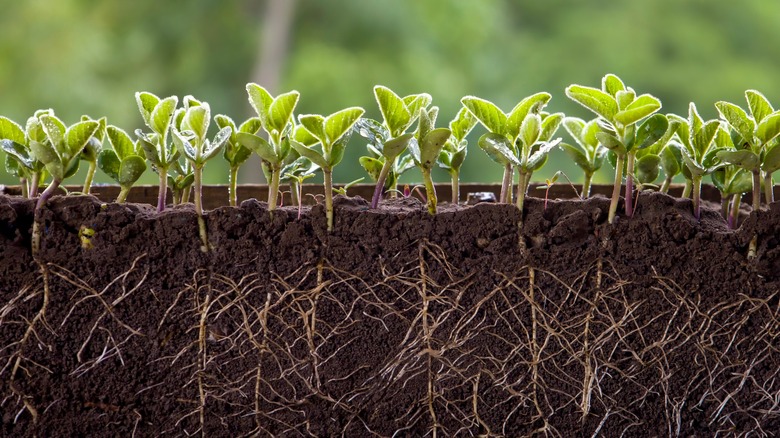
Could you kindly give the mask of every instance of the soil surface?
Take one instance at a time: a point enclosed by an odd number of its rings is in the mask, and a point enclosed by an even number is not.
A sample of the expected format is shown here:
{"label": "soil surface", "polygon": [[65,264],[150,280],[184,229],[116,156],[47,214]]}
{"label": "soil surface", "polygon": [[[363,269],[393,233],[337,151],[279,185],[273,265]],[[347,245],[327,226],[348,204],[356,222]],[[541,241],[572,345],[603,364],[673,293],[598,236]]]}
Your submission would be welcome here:
{"label": "soil surface", "polygon": [[[0,436],[125,436],[528,436],[538,433],[555,436],[704,436],[777,434],[780,423],[780,203],[745,217],[738,230],[728,230],[716,204],[704,207],[700,222],[693,217],[691,202],[649,192],[640,197],[635,215],[607,225],[608,200],[600,196],[583,201],[528,199],[524,216],[512,205],[443,206],[435,218],[415,199],[388,200],[376,211],[364,199],[337,197],[334,231],[326,232],[324,208],[283,208],[270,214],[265,203],[254,200],[209,211],[206,220],[212,251],[201,252],[196,214],[190,205],[158,212],[146,204],[106,204],[91,196],[54,197],[39,215],[43,239],[36,258],[30,253],[34,202],[0,194]],[[747,259],[752,237],[757,236],[757,258]]]}

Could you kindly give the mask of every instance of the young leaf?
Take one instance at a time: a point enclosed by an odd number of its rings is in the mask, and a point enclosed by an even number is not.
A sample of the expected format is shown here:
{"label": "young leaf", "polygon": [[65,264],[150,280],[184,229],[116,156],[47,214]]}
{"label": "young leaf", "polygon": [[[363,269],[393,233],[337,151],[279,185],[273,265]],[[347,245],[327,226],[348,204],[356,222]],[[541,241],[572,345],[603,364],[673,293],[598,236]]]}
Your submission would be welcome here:
{"label": "young leaf", "polygon": [[330,144],[337,142],[346,134],[348,133],[353,126],[360,118],[364,112],[363,108],[356,107],[352,107],[337,112],[330,115],[325,119],[324,128],[327,140]]}
{"label": "young leaf", "polygon": [[648,184],[653,182],[659,177],[659,166],[662,159],[657,155],[645,155],[636,161],[635,168],[638,180],[643,184]]}
{"label": "young leaf", "polygon": [[621,91],[625,90],[625,86],[621,79],[617,76],[613,74],[606,74],[602,79],[602,89],[611,95],[616,97],[617,93]]}
{"label": "young leaf", "polygon": [[204,139],[206,136],[210,122],[210,108],[207,103],[189,108],[186,112],[182,124],[182,129],[188,129],[194,132],[197,138]]}
{"label": "young leaf", "polygon": [[565,89],[566,95],[571,99],[600,116],[611,122],[618,110],[617,103],[613,96],[598,89],[594,88],[576,85],[571,85]]}
{"label": "young leaf", "polygon": [[611,134],[605,132],[601,132],[596,133],[596,137],[602,145],[608,149],[617,153],[621,155],[627,152],[626,148],[621,141]]}
{"label": "young leaf", "polygon": [[46,168],[52,176],[54,178],[61,181],[64,177],[64,170],[62,161],[52,145],[48,143],[43,143],[32,141],[30,144],[31,150],[33,154],[40,162],[44,164]]}
{"label": "young leaf", "polygon": [[477,97],[471,96],[466,96],[461,99],[462,104],[468,109],[483,126],[491,132],[497,134],[504,134],[506,130],[507,120],[507,116],[493,103]]}
{"label": "young leaf", "polygon": [[715,105],[720,114],[732,128],[744,138],[744,140],[752,144],[753,142],[753,135],[755,128],[755,121],[749,117],[743,109],[736,105],[723,101],[718,101]]}
{"label": "young leaf", "polygon": [[[188,160],[193,161],[200,161],[200,151],[195,148],[192,143],[193,138],[180,132],[177,130],[173,130],[173,141],[176,146],[177,150],[182,151]],[[191,133],[190,130],[186,132]]]}
{"label": "young leaf", "polygon": [[492,160],[501,165],[512,164],[516,166],[521,164],[515,156],[508,139],[503,135],[492,133],[486,133],[481,136],[478,142],[479,147],[485,151]]}
{"label": "young leaf", "polygon": [[780,134],[780,111],[767,115],[758,125],[756,131],[756,135],[763,144],[767,144],[768,143]]}
{"label": "young leaf", "polygon": [[721,161],[732,164],[747,170],[752,170],[759,166],[760,162],[759,156],[749,150],[721,150],[717,152],[717,156]]}
{"label": "young leaf", "polygon": [[422,166],[429,169],[433,167],[440,152],[451,135],[451,131],[447,128],[437,128],[429,132],[423,139],[420,145],[420,162]]}
{"label": "young leaf", "polygon": [[658,111],[661,107],[661,102],[656,98],[648,94],[643,94],[635,99],[626,109],[615,114],[614,119],[615,121],[624,125],[625,126],[635,123],[644,118]]}
{"label": "young leaf", "polygon": [[409,121],[407,127],[416,121],[420,111],[423,108],[427,108],[432,102],[432,98],[430,94],[424,93],[415,94],[404,97],[403,100],[411,116]]}
{"label": "young leaf", "polygon": [[776,143],[766,152],[761,168],[765,172],[772,173],[780,169],[780,143]]}
{"label": "young leaf", "polygon": [[564,118],[564,113],[554,113],[547,116],[543,118],[541,128],[539,139],[542,141],[549,141],[552,137],[557,131]]}
{"label": "young leaf", "polygon": [[263,124],[267,126],[268,122],[268,117],[272,103],[275,101],[267,90],[261,86],[255,83],[250,83],[246,85],[246,89],[248,96],[249,103],[257,113]]}
{"label": "young leaf", "polygon": [[156,133],[165,138],[169,128],[172,117],[176,109],[178,102],[178,98],[175,96],[170,96],[160,101],[155,107],[151,115],[149,127]]}
{"label": "young leaf", "polygon": [[324,159],[323,155],[316,151],[294,140],[290,142],[291,146],[299,155],[308,159],[318,166],[325,169],[330,167],[329,163]]}
{"label": "young leaf", "polygon": [[594,170],[591,165],[586,155],[577,147],[567,143],[560,143],[559,146],[570,158],[576,165],[582,169],[587,172],[593,172]]}
{"label": "young leaf", "polygon": [[135,153],[135,145],[127,133],[122,129],[112,125],[106,127],[106,132],[109,143],[119,159],[123,159],[128,156]]}
{"label": "young leaf", "polygon": [[365,156],[359,157],[359,162],[373,180],[377,181],[380,175],[383,166],[383,162],[375,158]]}
{"label": "young leaf", "polygon": [[[327,143],[327,134],[325,130],[325,117],[317,114],[307,114],[305,115],[299,115],[298,119],[303,128],[304,128],[321,143]],[[296,137],[298,134],[296,129],[296,131]]]}
{"label": "young leaf", "polygon": [[212,141],[206,140],[204,144],[203,158],[202,158],[204,162],[209,160],[212,158],[226,145],[230,138],[232,133],[232,128],[227,127],[220,129]]}
{"label": "young leaf", "polygon": [[97,121],[82,121],[71,126],[66,130],[65,135],[66,143],[72,157],[74,157],[82,151],[89,141],[98,130],[100,125]]}
{"label": "young leaf", "polygon": [[523,142],[523,144],[530,147],[539,139],[541,131],[541,117],[537,114],[529,114],[523,121],[520,127],[519,133],[519,137]]}
{"label": "young leaf", "polygon": [[236,134],[236,139],[238,143],[258,154],[262,159],[272,164],[276,165],[280,164],[280,161],[276,154],[272,145],[265,139],[254,134],[240,132]]}
{"label": "young leaf", "polygon": [[122,186],[129,186],[135,183],[146,170],[147,167],[144,159],[137,155],[131,155],[126,157],[121,162],[116,180]]}
{"label": "young leaf", "polygon": [[527,115],[533,113],[538,114],[547,104],[551,98],[551,94],[544,92],[540,92],[525,98],[512,109],[507,117],[506,128],[506,133],[509,138],[514,139],[519,135],[521,125]]}
{"label": "young leaf", "polygon": [[148,92],[137,92],[135,95],[137,104],[140,112],[145,123],[151,128],[152,126],[152,114],[155,108],[158,104],[160,102],[160,98],[153,94]]}
{"label": "young leaf", "polygon": [[10,140],[19,144],[26,144],[25,134],[21,126],[6,117],[0,116],[0,139],[5,139]]}
{"label": "young leaf", "polygon": [[119,172],[121,164],[121,161],[117,154],[114,150],[106,149],[98,153],[97,164],[100,169],[111,178],[117,182],[119,178]]}
{"label": "young leaf", "polygon": [[385,143],[383,147],[382,154],[385,158],[389,160],[393,160],[404,151],[407,147],[410,141],[414,137],[414,133],[407,133],[396,138],[389,140]]}
{"label": "young leaf", "polygon": [[411,120],[411,114],[403,100],[386,86],[374,86],[374,95],[391,136],[395,137],[402,134],[410,124]]}
{"label": "young leaf", "polygon": [[457,142],[463,141],[477,123],[476,119],[470,111],[466,107],[461,107],[453,121],[451,121],[449,126],[452,133]]}
{"label": "young leaf", "polygon": [[667,132],[669,125],[667,117],[661,114],[656,114],[643,122],[639,127],[636,133],[636,137],[635,148],[640,150],[648,147],[659,141]]}
{"label": "young leaf", "polygon": [[46,134],[46,136],[54,147],[57,148],[64,143],[66,127],[56,116],[47,114],[39,117],[41,127]]}
{"label": "young leaf", "polygon": [[763,94],[755,90],[747,90],[745,93],[751,113],[756,123],[760,123],[765,117],[774,112],[774,110],[769,102]]}
{"label": "young leaf", "polygon": [[290,91],[290,92],[278,95],[273,101],[268,111],[267,128],[270,128],[269,134],[271,130],[281,133],[290,121],[300,96],[299,92],[295,91]]}

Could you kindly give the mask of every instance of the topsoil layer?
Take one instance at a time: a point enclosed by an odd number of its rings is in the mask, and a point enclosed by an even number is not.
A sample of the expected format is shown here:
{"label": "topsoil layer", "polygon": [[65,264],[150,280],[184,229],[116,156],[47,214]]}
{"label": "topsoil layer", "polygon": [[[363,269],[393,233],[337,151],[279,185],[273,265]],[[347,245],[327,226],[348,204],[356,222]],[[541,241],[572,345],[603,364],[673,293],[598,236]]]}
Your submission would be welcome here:
{"label": "topsoil layer", "polygon": [[[780,202],[747,217],[737,231],[728,230],[716,207],[703,209],[701,222],[693,218],[690,202],[658,194],[643,194],[634,217],[606,224],[609,201],[601,196],[583,201],[528,200],[524,218],[512,205],[446,206],[433,218],[416,199],[388,201],[377,211],[360,198],[337,198],[334,231],[326,233],[323,207],[306,208],[300,220],[294,207],[269,214],[264,203],[252,200],[210,211],[206,220],[213,251],[201,253],[196,214],[186,205],[157,214],[149,205],[104,204],[90,196],[54,197],[40,215],[43,240],[37,259],[30,252],[34,202],[0,195],[0,435],[7,436],[425,436],[526,436],[538,432],[554,436],[706,436],[780,432]],[[749,242],[757,235],[757,258],[747,258]]]}

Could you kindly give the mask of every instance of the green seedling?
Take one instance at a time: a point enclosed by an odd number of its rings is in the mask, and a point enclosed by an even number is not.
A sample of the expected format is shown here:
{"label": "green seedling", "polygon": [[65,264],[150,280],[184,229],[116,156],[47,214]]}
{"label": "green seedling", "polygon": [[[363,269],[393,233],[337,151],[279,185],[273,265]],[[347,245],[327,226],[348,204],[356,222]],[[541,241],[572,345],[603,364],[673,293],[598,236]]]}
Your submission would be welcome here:
{"label": "green seedling", "polygon": [[544,211],[547,208],[549,195],[549,191],[554,185],[556,183],[560,176],[564,177],[572,188],[579,199],[582,199],[582,194],[578,193],[575,186],[571,181],[566,174],[561,171],[558,171],[550,178],[545,179],[545,184],[537,187],[537,189],[541,189],[545,190],[545,194]]}
{"label": "green seedling", "polygon": [[599,130],[596,118],[586,123],[584,120],[574,117],[565,117],[563,123],[564,128],[575,141],[575,145],[564,143],[560,143],[559,147],[566,153],[575,164],[583,170],[584,174],[584,180],[582,188],[582,197],[589,197],[593,175],[602,167],[607,150],[596,138],[596,134]]}
{"label": "green seedling", "polygon": [[381,123],[372,119],[362,118],[356,123],[357,133],[369,141],[368,147],[373,156],[360,158],[360,163],[377,183],[371,202],[371,208],[377,208],[388,179],[394,189],[398,176],[410,167],[405,167],[411,160],[406,159],[404,165],[400,165],[401,155],[407,148],[414,135],[405,131],[418,119],[421,109],[427,108],[433,100],[429,94],[414,94],[401,98],[386,86],[374,86],[374,95],[383,118]]}
{"label": "green seedling", "polygon": [[253,151],[240,143],[237,137],[238,132],[252,134],[256,134],[263,127],[259,117],[253,117],[246,120],[238,127],[230,117],[225,115],[217,115],[214,119],[217,125],[221,129],[228,127],[232,130],[229,138],[225,144],[223,151],[223,156],[229,165],[229,202],[231,206],[237,206],[237,195],[236,190],[238,178],[238,170],[248,159],[251,155]]}
{"label": "green seedling", "polygon": [[455,118],[450,122],[449,127],[452,135],[445,144],[438,158],[437,164],[449,173],[451,178],[452,204],[458,204],[460,199],[459,184],[459,179],[460,169],[466,157],[468,142],[465,138],[475,126],[477,121],[473,114],[464,107],[460,109]]}
{"label": "green seedling", "polygon": [[[714,186],[719,190],[722,201],[722,213],[727,222],[730,229],[736,228],[741,201],[744,194],[752,189],[752,176],[751,172],[732,164],[723,164],[711,174],[711,179]],[[715,149],[719,151],[725,149],[730,150],[734,149],[733,139],[722,124],[719,128],[714,141],[716,145]]]}
{"label": "green seedling", "polygon": [[664,174],[664,179],[659,190],[662,193],[668,193],[669,188],[675,176],[682,172],[686,177],[686,186],[691,186],[689,177],[690,175],[683,163],[682,152],[682,144],[674,137],[662,148],[660,155],[660,164]]}
{"label": "green seedling", "polygon": [[683,146],[682,151],[683,163],[691,174],[692,188],[692,195],[695,218],[700,219],[700,198],[702,178],[716,171],[721,165],[717,157],[718,150],[715,138],[721,123],[717,120],[704,121],[698,113],[694,103],[690,103],[688,119],[687,120],[675,115],[669,115],[669,119],[677,124],[677,133]]}
{"label": "green seedling", "polygon": [[[332,176],[333,168],[341,162],[354,125],[363,114],[365,109],[357,107],[351,107],[332,114],[326,117],[321,115],[302,115],[298,117],[301,125],[294,132],[295,139],[288,143],[302,156],[307,158],[322,169],[324,180],[324,191],[326,208],[327,230],[331,232],[333,225],[333,193]],[[317,151],[312,147],[319,143],[322,151]]]}
{"label": "green seedling", "polygon": [[184,112],[179,129],[173,129],[173,139],[177,147],[183,154],[192,167],[194,178],[193,182],[195,211],[198,217],[200,235],[202,242],[201,251],[206,252],[210,249],[205,222],[203,218],[202,197],[202,172],[207,161],[215,157],[221,150],[230,137],[232,131],[230,127],[225,127],[218,131],[212,140],[207,139],[208,130],[211,118],[210,107],[208,103],[199,101],[188,95],[184,100]]}
{"label": "green seedling", "polygon": [[548,153],[561,142],[560,138],[551,140],[564,118],[562,113],[549,114],[542,111],[551,98],[550,93],[538,93],[524,99],[508,114],[503,113],[497,106],[490,102],[479,98],[467,96],[460,101],[490,132],[479,138],[479,145],[494,161],[505,166],[504,178],[502,184],[501,194],[502,202],[511,202],[511,186],[514,168],[518,168],[519,178],[517,192],[517,207],[522,211],[525,199],[533,172],[542,168],[547,161]]}
{"label": "green seedling", "polygon": [[298,205],[298,219],[300,219],[302,214],[303,196],[303,184],[305,180],[314,177],[320,166],[318,166],[305,157],[299,157],[291,163],[286,166],[282,169],[283,177],[291,181],[291,196],[294,204]]}
{"label": "green seedling", "polygon": [[363,177],[358,179],[357,179],[350,182],[346,184],[341,187],[335,188],[333,188],[333,191],[334,195],[348,196],[348,189],[357,184],[361,182],[366,178]]}
{"label": "green seedling", "polygon": [[269,211],[273,211],[278,203],[277,199],[284,160],[290,152],[290,143],[287,138],[293,130],[293,113],[299,99],[300,95],[296,90],[282,94],[274,98],[266,89],[255,83],[249,83],[246,87],[250,103],[258,115],[263,129],[268,135],[268,140],[249,132],[239,132],[235,135],[238,143],[258,154],[266,166],[269,173],[269,186],[268,207]]}
{"label": "green seedling", "polygon": [[5,165],[7,173],[19,178],[24,197],[31,198],[36,198],[41,179],[45,172],[45,168],[42,162],[34,157],[30,146],[32,141],[43,142],[48,141],[38,119],[39,115],[50,113],[51,110],[37,111],[34,116],[29,118],[25,129],[8,118],[0,116],[0,147],[6,152]]}
{"label": "green seedling", "polygon": [[147,166],[143,156],[143,151],[140,144],[140,140],[134,143],[125,131],[113,125],[108,125],[105,130],[110,148],[104,149],[98,154],[96,161],[97,165],[102,171],[119,184],[121,190],[115,202],[121,203],[125,202],[131,188],[146,170]]}
{"label": "green seedling", "polygon": [[138,92],[135,96],[140,113],[147,127],[151,129],[152,133],[145,133],[139,129],[135,131],[136,135],[140,140],[140,144],[146,158],[151,163],[153,170],[159,175],[159,187],[157,208],[158,212],[162,212],[166,204],[168,177],[168,171],[175,161],[180,157],[181,153],[168,138],[172,120],[178,103],[178,97],[172,96],[162,99],[149,92]]}
{"label": "green seedling", "polygon": [[[106,131],[106,118],[104,117],[98,119],[99,127],[95,134],[90,138],[87,144],[82,151],[79,159],[88,163],[88,169],[84,184],[81,192],[85,194],[90,194],[93,180],[97,166],[97,159],[102,149]],[[81,118],[82,121],[87,121],[92,120],[89,116],[83,115]]]}
{"label": "green seedling", "polygon": [[437,198],[431,174],[432,169],[436,162],[447,140],[451,137],[452,133],[449,128],[435,128],[436,119],[438,114],[438,107],[434,106],[429,109],[424,108],[420,108],[418,124],[418,128],[408,147],[415,164],[421,171],[426,191],[426,200],[429,214],[434,215],[437,213]]}
{"label": "green seedling", "polygon": [[190,162],[186,158],[174,161],[171,166],[169,174],[167,178],[167,182],[172,194],[172,205],[179,205],[188,203],[194,182],[194,171]]}
{"label": "green seedling", "polygon": [[661,107],[661,101],[649,94],[636,95],[634,89],[627,87],[616,75],[608,74],[602,80],[601,89],[577,85],[571,85],[565,89],[568,97],[599,116],[599,131],[596,135],[600,143],[615,154],[616,169],[614,186],[608,219],[610,223],[614,223],[624,172],[626,176],[626,215],[630,217],[633,213],[633,186],[637,151],[655,145],[666,133],[670,124],[665,116],[658,114],[654,115]]}
{"label": "green seedling", "polygon": [[754,90],[749,90],[745,92],[750,114],[737,105],[723,101],[717,102],[715,105],[723,120],[731,127],[735,148],[718,151],[718,158],[724,162],[735,165],[751,172],[753,179],[753,209],[757,211],[760,207],[761,185],[763,178],[765,199],[768,204],[774,201],[773,193],[772,174],[780,168],[780,143],[777,138],[780,133],[780,111],[775,111],[764,95]]}

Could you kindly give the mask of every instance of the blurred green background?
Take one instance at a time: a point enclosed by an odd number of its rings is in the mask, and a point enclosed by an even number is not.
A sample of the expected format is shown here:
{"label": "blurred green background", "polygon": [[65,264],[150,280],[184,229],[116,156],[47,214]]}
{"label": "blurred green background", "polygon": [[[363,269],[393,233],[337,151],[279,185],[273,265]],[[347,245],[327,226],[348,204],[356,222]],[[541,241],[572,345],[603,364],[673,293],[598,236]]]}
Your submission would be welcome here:
{"label": "blurred green background", "polygon": [[[131,132],[142,125],[132,93],[143,89],[162,96],[191,94],[212,104],[212,114],[225,113],[238,120],[253,115],[243,88],[248,81],[258,82],[275,92],[298,89],[302,94],[297,113],[329,113],[355,104],[367,108],[369,116],[379,116],[371,91],[374,84],[385,84],[400,94],[428,91],[441,109],[440,126],[456,114],[461,96],[472,94],[494,101],[507,111],[526,95],[545,90],[554,94],[548,109],[589,119],[589,113],[566,98],[562,90],[571,83],[598,86],[604,73],[616,73],[639,93],[648,92],[662,98],[664,112],[686,114],[688,102],[695,101],[704,117],[715,118],[714,101],[728,100],[744,106],[743,90],[755,87],[780,106],[780,2],[765,0],[720,1],[704,0],[591,0],[587,1],[539,0],[220,0],[99,2],[84,0],[0,0],[0,113],[22,124],[38,108],[51,108],[69,124],[82,115],[101,116]],[[462,174],[462,181],[499,182],[501,171],[474,143],[485,130],[478,126],[471,135],[472,143]],[[364,176],[356,158],[365,152],[364,144],[356,136],[334,178],[342,183]],[[581,175],[560,151],[555,151],[537,181],[562,168],[576,183]],[[227,183],[226,165],[215,159],[206,169],[207,183]],[[253,161],[240,170],[244,181],[261,181],[259,162]],[[596,180],[608,182],[610,169],[604,169]],[[154,183],[157,178],[149,171],[141,182]],[[14,182],[0,171],[0,184]],[[415,169],[405,179],[420,179]],[[558,134],[570,141],[562,129]]]}

